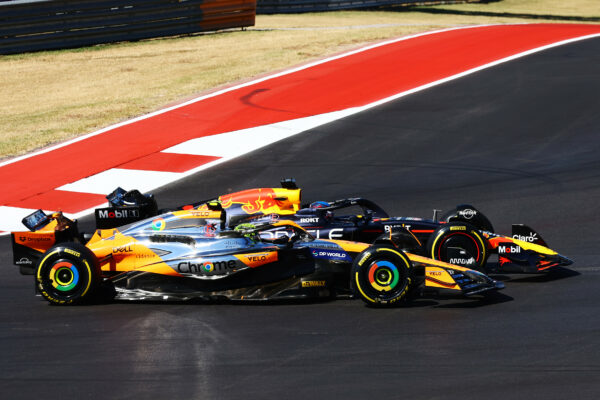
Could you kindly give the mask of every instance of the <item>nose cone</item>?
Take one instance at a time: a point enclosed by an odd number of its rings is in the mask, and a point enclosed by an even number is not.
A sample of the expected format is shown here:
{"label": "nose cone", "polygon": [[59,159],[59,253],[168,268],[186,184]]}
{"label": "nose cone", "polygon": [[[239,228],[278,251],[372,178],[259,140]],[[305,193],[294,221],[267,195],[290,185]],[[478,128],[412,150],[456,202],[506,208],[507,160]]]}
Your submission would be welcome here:
{"label": "nose cone", "polygon": [[561,255],[559,255],[559,264],[562,266],[568,266],[574,263],[573,262],[571,259],[570,259]]}
{"label": "nose cone", "polygon": [[504,283],[499,281],[495,281],[495,284],[494,282],[495,289],[500,290],[505,288],[505,284]]}

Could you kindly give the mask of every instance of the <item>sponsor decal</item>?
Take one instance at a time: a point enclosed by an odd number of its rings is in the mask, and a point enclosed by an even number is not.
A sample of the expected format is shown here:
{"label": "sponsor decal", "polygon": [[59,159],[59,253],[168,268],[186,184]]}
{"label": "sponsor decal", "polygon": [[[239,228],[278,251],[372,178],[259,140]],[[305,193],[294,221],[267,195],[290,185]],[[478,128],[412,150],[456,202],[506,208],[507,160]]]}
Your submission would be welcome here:
{"label": "sponsor decal", "polygon": [[319,222],[319,218],[317,217],[307,217],[305,218],[300,218],[300,223],[317,223]]}
{"label": "sponsor decal", "polygon": [[451,226],[450,229],[452,231],[465,231],[466,229],[466,227],[464,226]]}
{"label": "sponsor decal", "polygon": [[278,254],[275,250],[275,252],[259,253],[241,254],[235,256],[247,266],[251,268],[258,267],[265,264],[274,262],[278,260]]}
{"label": "sponsor decal", "polygon": [[477,211],[472,209],[465,209],[460,211],[459,210],[458,214],[466,219],[470,219],[474,217],[477,213]]}
{"label": "sponsor decal", "polygon": [[115,253],[128,253],[133,251],[132,249],[132,245],[123,245],[125,246],[113,247],[112,252]]}
{"label": "sponsor decal", "polygon": [[519,246],[506,246],[500,245],[498,248],[498,253],[501,254],[514,254],[521,253],[521,247]]}
{"label": "sponsor decal", "polygon": [[53,240],[53,235],[49,236],[19,236],[18,239],[21,242],[34,242],[38,243],[45,242],[49,242]]}
{"label": "sponsor decal", "polygon": [[195,217],[208,217],[212,215],[212,212],[210,211],[191,211],[191,215]]}
{"label": "sponsor decal", "polygon": [[34,263],[29,259],[25,257],[22,258],[16,262],[16,265],[30,265]]}
{"label": "sponsor decal", "polygon": [[153,254],[149,254],[139,253],[135,255],[135,258],[142,259],[150,258],[154,258],[156,256]]}
{"label": "sponsor decal", "polygon": [[336,239],[341,239],[343,236],[343,228],[336,228],[330,230],[328,235],[329,239],[333,240]]}
{"label": "sponsor decal", "polygon": [[318,280],[316,281],[302,281],[302,286],[303,288],[316,287],[325,287],[326,285],[326,281],[322,280]]}
{"label": "sponsor decal", "polygon": [[322,242],[321,243],[317,243],[311,244],[311,248],[322,249],[329,249],[340,250],[340,246],[336,244],[332,243]]}
{"label": "sponsor decal", "polygon": [[248,255],[244,257],[249,261],[254,262],[266,261],[269,254],[270,253],[267,253],[265,254]]}
{"label": "sponsor decal", "polygon": [[366,252],[361,258],[358,263],[359,266],[363,266],[362,265],[369,256],[368,252],[367,254]]}
{"label": "sponsor decal", "polygon": [[155,231],[160,231],[164,230],[166,225],[166,221],[162,218],[157,218],[152,221],[151,228]]}
{"label": "sponsor decal", "polygon": [[453,264],[462,265],[470,265],[475,263],[477,261],[472,257],[470,258],[450,258],[449,263]]}
{"label": "sponsor decal", "polygon": [[313,249],[312,251],[313,257],[318,258],[333,260],[346,261],[351,261],[351,259],[347,253],[341,251],[337,251],[319,250]]}
{"label": "sponsor decal", "polygon": [[387,233],[391,232],[394,228],[405,228],[410,230],[411,226],[412,225],[398,224],[395,224],[391,225],[385,225],[384,227],[384,231]]}
{"label": "sponsor decal", "polygon": [[216,234],[217,230],[215,224],[209,224],[201,228],[201,233],[208,237],[214,237]]}
{"label": "sponsor decal", "polygon": [[539,239],[536,232],[529,232],[529,235],[527,236],[519,235],[517,234],[513,235],[513,239],[515,239],[527,242],[533,243],[537,241]]}
{"label": "sponsor decal", "polygon": [[79,252],[66,248],[68,249],[64,249],[64,252],[72,255],[79,258],[80,256],[81,258],[81,254]]}
{"label": "sponsor decal", "polygon": [[227,240],[221,243],[224,248],[236,248],[240,247],[240,243],[234,240]]}
{"label": "sponsor decal", "polygon": [[180,273],[203,274],[215,272],[220,273],[232,270],[236,267],[236,262],[233,260],[225,260],[221,261],[215,261],[211,262],[207,261],[195,263],[193,262],[181,262],[177,265],[177,269]]}
{"label": "sponsor decal", "polygon": [[[344,228],[335,228],[328,231],[327,230],[311,229],[306,230],[309,234],[317,239],[325,238],[333,240],[338,239],[342,239],[344,235]],[[291,237],[294,233],[283,230],[278,230],[273,232],[271,231],[264,231],[260,232],[261,237],[272,239],[275,239],[287,236],[287,237]]]}
{"label": "sponsor decal", "polygon": [[139,210],[135,209],[121,209],[109,210],[106,209],[102,210],[98,210],[98,218],[109,219],[135,218],[139,218],[140,214],[139,215]]}

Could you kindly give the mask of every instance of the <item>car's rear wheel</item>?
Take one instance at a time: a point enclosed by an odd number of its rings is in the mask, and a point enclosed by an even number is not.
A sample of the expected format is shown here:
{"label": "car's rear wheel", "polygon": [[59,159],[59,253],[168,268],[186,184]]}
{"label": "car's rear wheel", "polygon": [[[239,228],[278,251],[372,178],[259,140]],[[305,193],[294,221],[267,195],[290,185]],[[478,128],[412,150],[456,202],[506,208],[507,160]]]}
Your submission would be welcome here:
{"label": "car's rear wheel", "polygon": [[357,256],[353,264],[351,277],[353,290],[367,305],[378,306],[392,306],[397,305],[407,298],[413,280],[411,263],[407,256],[401,250],[384,247],[374,246],[365,250]]}
{"label": "car's rear wheel", "polygon": [[481,233],[472,225],[462,222],[452,222],[441,226],[429,238],[427,245],[428,256],[434,259],[469,268],[481,270],[485,267],[488,255],[486,248],[485,241]]}
{"label": "car's rear wheel", "polygon": [[82,244],[68,242],[70,243],[62,243],[51,248],[43,255],[36,269],[36,279],[37,287],[42,296],[52,304],[63,305],[77,304],[93,298],[99,287],[101,279],[98,264],[93,253]]}

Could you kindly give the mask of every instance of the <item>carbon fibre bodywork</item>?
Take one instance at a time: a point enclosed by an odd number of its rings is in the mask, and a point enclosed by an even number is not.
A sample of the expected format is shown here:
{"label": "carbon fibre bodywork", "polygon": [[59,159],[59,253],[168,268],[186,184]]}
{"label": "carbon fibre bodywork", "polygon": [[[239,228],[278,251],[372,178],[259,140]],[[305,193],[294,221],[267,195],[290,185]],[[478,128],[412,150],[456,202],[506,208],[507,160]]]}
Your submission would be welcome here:
{"label": "carbon fibre bodywork", "polygon": [[[217,199],[227,214],[227,225],[234,226],[241,221],[291,220],[301,226],[317,238],[350,240],[370,243],[398,231],[407,231],[414,239],[413,243],[405,249],[420,255],[466,267],[492,271],[536,273],[557,266],[566,266],[572,264],[571,260],[550,249],[538,233],[526,225],[513,225],[513,231],[510,236],[494,233],[492,225],[486,217],[474,207],[469,205],[460,205],[439,219],[432,219],[409,217],[392,217],[374,202],[361,198],[352,198],[326,202],[316,202],[316,206],[301,205],[301,191],[293,182],[283,181],[283,188],[268,188],[252,189],[221,196]],[[490,254],[498,254],[498,263],[487,263]],[[198,207],[206,209],[206,205]]]}

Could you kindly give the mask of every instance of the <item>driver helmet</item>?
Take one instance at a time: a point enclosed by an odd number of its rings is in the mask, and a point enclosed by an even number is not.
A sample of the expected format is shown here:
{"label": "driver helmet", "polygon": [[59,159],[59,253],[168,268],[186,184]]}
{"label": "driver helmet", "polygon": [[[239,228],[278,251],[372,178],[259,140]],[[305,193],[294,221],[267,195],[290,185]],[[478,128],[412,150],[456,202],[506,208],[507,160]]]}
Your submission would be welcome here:
{"label": "driver helmet", "polygon": [[317,201],[310,204],[310,208],[323,208],[330,207],[330,205],[328,202],[324,201]]}

